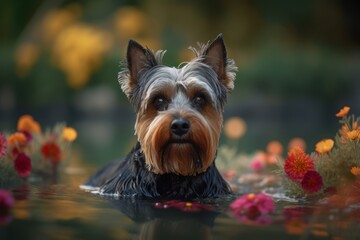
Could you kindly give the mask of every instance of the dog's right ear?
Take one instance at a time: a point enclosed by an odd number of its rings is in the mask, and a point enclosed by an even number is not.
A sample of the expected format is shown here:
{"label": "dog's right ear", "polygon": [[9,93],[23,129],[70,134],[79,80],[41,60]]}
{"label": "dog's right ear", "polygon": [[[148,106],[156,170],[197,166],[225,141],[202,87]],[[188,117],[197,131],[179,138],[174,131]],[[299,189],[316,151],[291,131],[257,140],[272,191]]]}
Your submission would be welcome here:
{"label": "dog's right ear", "polygon": [[141,75],[149,69],[157,65],[158,64],[154,55],[151,50],[142,46],[137,42],[131,39],[128,44],[126,59],[127,59],[127,69],[119,72],[118,79],[122,89],[132,104],[135,104],[136,100],[135,101],[136,96],[134,96],[134,92],[136,92],[136,88],[141,84],[140,81]]}
{"label": "dog's right ear", "polygon": [[142,73],[147,70],[154,66],[158,65],[157,64],[155,57],[152,51],[149,49],[142,46],[137,42],[133,40],[130,40],[128,44],[127,53],[127,60],[128,68],[130,75],[130,84],[134,86],[138,84],[138,81]]}

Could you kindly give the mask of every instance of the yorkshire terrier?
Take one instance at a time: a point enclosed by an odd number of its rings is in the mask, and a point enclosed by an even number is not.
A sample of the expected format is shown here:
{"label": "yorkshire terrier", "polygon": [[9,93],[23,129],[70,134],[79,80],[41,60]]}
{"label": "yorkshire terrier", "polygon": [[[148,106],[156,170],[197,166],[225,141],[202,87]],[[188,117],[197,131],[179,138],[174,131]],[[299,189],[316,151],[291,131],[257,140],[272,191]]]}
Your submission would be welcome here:
{"label": "yorkshire terrier", "polygon": [[223,109],[229,92],[233,89],[237,68],[233,60],[228,58],[222,34],[206,44],[199,44],[200,49],[190,48],[195,54],[195,59],[181,65],[177,68],[162,65],[162,59],[165,51],[159,51],[155,53],[133,40],[129,41],[127,51],[127,63],[125,69],[118,74],[118,79],[123,91],[136,111],[135,131],[138,141],[135,147],[124,159],[108,164],[91,177],[83,187],[96,189],[100,194],[124,197],[129,196],[144,198],[173,198],[182,199],[216,197],[231,193],[230,187],[222,177],[215,165],[216,154],[223,122]]}

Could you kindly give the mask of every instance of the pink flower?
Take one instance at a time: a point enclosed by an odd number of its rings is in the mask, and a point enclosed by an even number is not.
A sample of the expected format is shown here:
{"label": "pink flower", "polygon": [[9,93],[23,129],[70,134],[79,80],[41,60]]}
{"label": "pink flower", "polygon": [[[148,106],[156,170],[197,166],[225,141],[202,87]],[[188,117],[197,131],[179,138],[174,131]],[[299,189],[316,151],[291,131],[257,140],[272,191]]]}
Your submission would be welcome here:
{"label": "pink flower", "polygon": [[14,205],[14,199],[11,194],[11,193],[5,190],[0,189],[0,224],[5,224],[11,221],[11,216],[10,211],[11,209]]}
{"label": "pink flower", "polygon": [[259,221],[266,218],[263,218],[264,213],[265,214],[273,213],[275,209],[275,205],[272,198],[262,193],[257,194],[251,193],[238,198],[230,204],[231,210],[233,215],[238,219],[244,223],[244,219],[250,220],[252,221],[256,221],[256,223],[261,223],[263,222],[266,223],[270,221]]}
{"label": "pink flower", "polygon": [[32,167],[31,160],[27,155],[23,153],[19,153],[16,157],[15,161],[14,162],[14,167],[15,169],[21,177],[28,177],[30,174],[32,170]]}
{"label": "pink flower", "polygon": [[250,168],[255,172],[259,172],[263,170],[265,168],[265,164],[264,160],[258,157],[255,157],[251,162],[250,164]]}
{"label": "pink flower", "polygon": [[174,200],[170,200],[172,201],[161,202],[163,203],[159,202],[155,203],[155,207],[161,209],[166,209],[173,208],[181,210],[179,211],[190,212],[208,211],[212,211],[214,209],[210,206],[199,203],[191,202],[186,202]]}
{"label": "pink flower", "polygon": [[8,146],[6,137],[0,132],[0,158],[1,158],[6,154]]}
{"label": "pink flower", "polygon": [[304,176],[303,180],[301,181],[301,185],[304,191],[310,194],[320,191],[323,185],[323,181],[322,177],[318,172],[314,171],[308,171]]}

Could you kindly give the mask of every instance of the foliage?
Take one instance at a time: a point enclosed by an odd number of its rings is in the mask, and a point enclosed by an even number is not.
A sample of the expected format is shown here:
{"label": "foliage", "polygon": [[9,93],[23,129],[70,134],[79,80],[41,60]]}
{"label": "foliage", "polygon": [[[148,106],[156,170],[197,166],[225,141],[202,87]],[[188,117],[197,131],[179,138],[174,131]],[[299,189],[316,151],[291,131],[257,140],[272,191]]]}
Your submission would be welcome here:
{"label": "foliage", "polygon": [[[335,137],[335,141],[324,140],[317,144],[328,144],[331,148],[317,148],[317,152],[311,153],[310,158],[315,166],[315,171],[321,175],[321,181],[319,178],[312,184],[316,185],[321,183],[321,188],[314,192],[308,193],[303,185],[296,181],[292,180],[286,172],[285,166],[287,161],[291,161],[290,157],[293,151],[289,152],[288,158],[284,162],[280,162],[280,174],[284,180],[285,190],[287,195],[297,198],[319,198],[340,190],[350,183],[356,181],[360,164],[360,128],[359,126],[360,118],[353,115],[349,116],[347,115],[347,111],[340,115],[341,111],[336,115],[341,118],[339,122],[342,125]],[[299,182],[303,183],[304,178]]]}

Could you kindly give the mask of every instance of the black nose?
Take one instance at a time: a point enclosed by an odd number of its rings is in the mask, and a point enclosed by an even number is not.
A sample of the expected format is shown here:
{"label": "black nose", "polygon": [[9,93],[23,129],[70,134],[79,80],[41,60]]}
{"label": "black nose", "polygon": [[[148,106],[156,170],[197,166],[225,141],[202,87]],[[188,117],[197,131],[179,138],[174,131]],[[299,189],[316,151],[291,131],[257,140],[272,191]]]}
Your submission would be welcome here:
{"label": "black nose", "polygon": [[187,119],[181,118],[176,118],[178,119],[174,119],[171,124],[171,129],[172,133],[178,136],[181,136],[185,134],[189,131],[190,125],[189,121]]}

